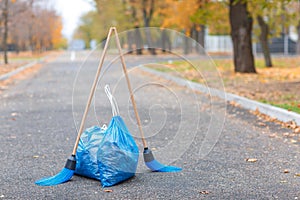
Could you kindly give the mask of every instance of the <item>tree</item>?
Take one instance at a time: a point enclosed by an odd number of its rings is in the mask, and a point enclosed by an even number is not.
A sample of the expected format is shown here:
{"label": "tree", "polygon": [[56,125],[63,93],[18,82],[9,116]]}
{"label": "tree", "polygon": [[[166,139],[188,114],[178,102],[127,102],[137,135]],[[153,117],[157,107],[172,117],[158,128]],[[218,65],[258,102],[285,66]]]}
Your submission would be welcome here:
{"label": "tree", "polygon": [[[258,0],[256,1],[246,1],[248,2],[248,6],[251,13],[253,19],[257,21],[259,27],[259,31],[254,31],[258,36],[261,46],[265,61],[265,65],[268,67],[272,67],[271,55],[270,54],[269,46],[270,26],[272,27],[272,19],[276,18],[275,17],[274,15],[274,11],[276,8],[277,4],[277,0],[273,2],[262,0]],[[266,17],[267,21],[264,19]]]}
{"label": "tree", "polygon": [[298,0],[298,4],[294,3],[293,6],[295,9],[296,7],[294,14],[295,12],[295,16],[294,19],[297,19],[296,24],[295,22],[296,26],[295,24],[296,28],[298,37],[297,43],[297,47],[296,50],[298,55],[300,55],[300,3]]}
{"label": "tree", "polygon": [[297,42],[297,54],[300,55],[300,19],[297,26],[297,33],[298,37]]}
{"label": "tree", "polygon": [[7,64],[8,64],[7,49],[8,32],[9,26],[8,27],[9,20],[10,14],[9,16],[10,9],[10,5],[16,2],[14,1],[16,0],[5,0],[0,2],[2,7],[1,10],[2,14],[1,18],[1,22],[3,22],[3,29],[2,42],[2,46],[4,54],[4,63]]}
{"label": "tree", "polygon": [[[266,67],[272,67],[272,63],[271,56],[269,48],[269,37],[275,37],[279,35],[284,33],[292,23],[292,18],[295,18],[291,14],[293,13],[285,9],[286,4],[290,3],[292,0],[257,0],[255,1],[247,1],[249,5],[249,9],[253,18],[257,20],[253,21],[259,25],[259,31],[254,30],[254,33],[258,35],[265,61]],[[282,26],[278,26],[279,23]],[[287,9],[290,10],[292,9]]]}
{"label": "tree", "polygon": [[248,11],[247,10],[247,2],[242,0],[230,0],[229,9],[229,14],[231,30],[231,35],[233,43],[234,59],[234,68],[235,72],[250,73],[256,73],[253,54],[252,49],[252,28],[253,20]]}
{"label": "tree", "polygon": [[[228,9],[224,1],[198,0],[188,0],[184,1],[170,0],[165,0],[165,7],[159,9],[159,11],[163,17],[162,27],[174,28],[180,31],[184,31],[187,36],[190,36],[194,39],[204,47],[205,35],[205,30],[207,26],[211,34],[229,34],[229,28]],[[186,51],[188,50],[188,46],[186,44],[185,47]]]}
{"label": "tree", "polygon": [[[204,45],[204,41],[199,38],[201,37],[195,37],[196,34],[192,34],[194,33],[192,32],[199,31],[200,27],[201,26],[197,25],[191,20],[193,15],[195,15],[200,5],[200,1],[196,0],[177,1],[173,0],[166,0],[164,8],[160,9],[159,11],[162,16],[164,16],[164,19],[162,25],[163,28],[174,28],[180,31],[185,33],[185,35],[190,36],[194,36],[195,39],[202,42],[202,45]],[[184,54],[186,54],[190,53],[191,49],[189,40],[190,41],[186,36],[184,39]],[[202,27],[203,29],[201,30],[204,30],[204,26]]]}
{"label": "tree", "polygon": [[[142,11],[143,15],[144,27],[146,28],[150,27],[150,23],[153,16],[154,10],[154,6],[155,0],[142,0]],[[152,55],[156,55],[155,48],[151,48],[153,45],[153,43],[151,35],[150,30],[146,29],[146,31],[145,31],[148,44],[150,47],[149,46],[149,51],[150,51]]]}
{"label": "tree", "polygon": [[191,15],[191,20],[195,23],[196,27],[194,28],[198,31],[196,31],[196,41],[200,43],[204,48],[205,46],[205,30],[207,26],[208,28],[209,34],[212,35],[228,35],[230,31],[228,13],[228,7],[224,1],[199,0],[199,7],[196,13],[192,16]]}
{"label": "tree", "polygon": [[130,18],[131,16],[127,14],[127,10],[129,6],[130,6],[128,1],[126,0],[94,0],[96,6],[97,12],[93,18],[94,31],[96,31],[98,35],[94,35],[98,41],[99,42],[105,39],[107,32],[108,29],[112,26],[117,26],[119,32],[123,31],[129,28],[133,28],[134,26]]}
{"label": "tree", "polygon": [[[134,22],[134,28],[139,28],[141,25],[146,28],[150,28],[153,17],[155,12],[156,4],[161,4],[157,1],[153,0],[143,0],[139,1],[133,0],[128,0],[128,7],[131,8],[127,11],[132,14],[130,16]],[[155,48],[152,48],[154,43],[151,33],[149,29],[145,29],[145,33],[148,46],[149,46],[148,49],[152,55],[156,54]],[[142,54],[141,49],[138,49],[137,54]],[[135,33],[136,36],[140,35],[140,32],[139,34],[137,29]],[[137,41],[137,43],[141,43],[141,41]],[[135,37],[135,39],[138,39],[139,37]]]}
{"label": "tree", "polygon": [[8,18],[9,4],[9,0],[5,0],[4,2],[3,11],[2,9],[2,14],[4,26],[4,31],[2,41],[2,46],[4,54],[4,63],[7,64],[8,64],[7,50],[7,46],[8,30]]}
{"label": "tree", "polygon": [[32,0],[28,1],[17,1],[13,4],[10,5],[9,14],[9,24],[8,41],[15,46],[17,52],[20,50],[30,50],[33,52],[37,52],[46,50],[65,46],[66,42],[63,38],[61,33],[62,25],[61,18],[52,10],[45,8],[41,2],[36,0]]}
{"label": "tree", "polygon": [[300,0],[280,0],[281,2],[281,7],[280,5],[281,10],[280,15],[281,13],[281,18],[280,18],[282,26],[282,32],[288,33],[290,27],[294,27],[298,36],[296,47],[296,52],[299,56],[300,54]]}
{"label": "tree", "polygon": [[96,26],[95,25],[96,18],[97,13],[95,11],[91,11],[86,14],[82,16],[80,21],[80,25],[77,29],[74,38],[80,38],[84,40],[87,48],[91,47],[90,46],[90,41],[94,39],[95,37],[95,32],[94,30]]}
{"label": "tree", "polygon": [[269,43],[268,38],[270,33],[268,24],[266,23],[261,15],[258,15],[257,18],[257,20],[261,30],[260,36],[259,37],[263,53],[265,61],[265,65],[268,67],[272,67],[271,54],[270,56]]}
{"label": "tree", "polygon": [[191,31],[194,25],[195,25],[191,19],[191,18],[197,11],[199,7],[199,2],[196,0],[177,1],[175,0],[165,0],[165,2],[166,6],[162,9],[161,8],[159,12],[164,16],[163,24],[162,22],[162,27],[173,28],[174,28],[180,31],[184,31],[186,35],[190,36],[191,35]]}

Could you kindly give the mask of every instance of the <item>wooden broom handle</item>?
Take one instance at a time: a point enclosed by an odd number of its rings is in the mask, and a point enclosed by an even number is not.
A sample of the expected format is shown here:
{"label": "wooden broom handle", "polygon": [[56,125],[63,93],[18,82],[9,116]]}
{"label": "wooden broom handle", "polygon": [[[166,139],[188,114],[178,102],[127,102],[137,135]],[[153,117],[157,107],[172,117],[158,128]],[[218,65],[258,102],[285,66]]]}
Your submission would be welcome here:
{"label": "wooden broom handle", "polygon": [[120,56],[123,69],[126,79],[127,84],[130,94],[131,101],[133,105],[134,111],[138,126],[141,136],[142,141],[144,148],[148,148],[145,138],[144,133],[142,129],[140,118],[138,113],[136,104],[133,93],[130,82],[127,71],[127,69],[124,58],[123,56],[121,47],[117,31],[115,27],[111,28],[114,30],[116,39],[116,43],[119,51],[119,54]]}
{"label": "wooden broom handle", "polygon": [[79,143],[80,137],[83,131],[84,126],[86,119],[94,94],[95,90],[100,74],[103,64],[106,53],[110,39],[112,33],[115,28],[113,27],[112,26],[109,30],[105,44],[97,71],[95,77],[93,84],[91,88],[87,103],[85,109],[81,122],[80,126],[76,140],[73,150],[72,155],[76,155],[77,148]]}

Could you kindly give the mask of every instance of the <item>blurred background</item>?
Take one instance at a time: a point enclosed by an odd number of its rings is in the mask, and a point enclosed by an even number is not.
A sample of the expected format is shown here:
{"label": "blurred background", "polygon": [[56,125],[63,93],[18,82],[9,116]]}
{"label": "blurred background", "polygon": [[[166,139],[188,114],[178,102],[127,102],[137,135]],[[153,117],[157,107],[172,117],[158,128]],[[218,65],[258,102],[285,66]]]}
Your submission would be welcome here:
{"label": "blurred background", "polygon": [[[109,27],[116,26],[119,32],[129,30],[126,40],[121,41],[123,48],[133,55],[162,55],[170,52],[178,46],[184,47],[184,54],[194,55],[203,53],[203,49],[188,40],[172,40],[165,30],[171,29],[189,37],[201,44],[207,54],[212,57],[222,77],[227,91],[259,101],[288,109],[300,113],[300,4],[300,0],[0,0],[0,48],[2,55],[0,59],[0,74],[5,73],[33,59],[41,58],[51,52],[63,52],[68,49],[72,53],[71,60],[75,58],[73,53],[78,51],[95,49],[97,45],[105,40]],[[158,27],[162,30],[159,35],[140,34],[141,28]],[[187,73],[191,74],[188,67],[175,62],[169,67],[177,68],[181,65]],[[163,46],[163,51],[148,46]],[[140,48],[136,52],[131,49]],[[140,42],[136,41],[138,37]]]}
{"label": "blurred background", "polygon": [[[230,19],[230,7],[240,1],[232,0],[119,0],[15,0],[0,0],[1,35],[2,39],[1,50],[16,51],[44,51],[52,49],[78,49],[93,48],[98,43],[104,40],[110,26],[116,26],[119,32],[138,27],[152,27],[171,28],[189,36],[196,40],[205,48],[207,52],[221,54],[232,54],[233,49],[232,45]],[[251,36],[254,55],[267,51],[287,55],[300,54],[300,46],[300,9],[298,0],[248,0],[246,4],[248,17],[253,25]]]}

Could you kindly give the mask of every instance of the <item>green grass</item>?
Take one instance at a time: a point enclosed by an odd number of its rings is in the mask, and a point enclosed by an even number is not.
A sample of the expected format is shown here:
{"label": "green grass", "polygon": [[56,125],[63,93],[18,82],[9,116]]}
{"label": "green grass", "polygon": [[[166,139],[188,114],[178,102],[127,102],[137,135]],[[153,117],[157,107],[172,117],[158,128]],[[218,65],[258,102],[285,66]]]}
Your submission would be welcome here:
{"label": "green grass", "polygon": [[275,106],[285,109],[289,111],[292,111],[296,113],[300,114],[300,108],[297,106],[295,106],[287,104],[272,104]]}
{"label": "green grass", "polygon": [[289,104],[285,103],[281,104],[276,103],[267,101],[265,100],[260,100],[260,102],[272,105],[273,106],[274,106],[285,109],[289,111],[290,111],[300,114],[300,109],[297,104],[296,102],[292,102]]}

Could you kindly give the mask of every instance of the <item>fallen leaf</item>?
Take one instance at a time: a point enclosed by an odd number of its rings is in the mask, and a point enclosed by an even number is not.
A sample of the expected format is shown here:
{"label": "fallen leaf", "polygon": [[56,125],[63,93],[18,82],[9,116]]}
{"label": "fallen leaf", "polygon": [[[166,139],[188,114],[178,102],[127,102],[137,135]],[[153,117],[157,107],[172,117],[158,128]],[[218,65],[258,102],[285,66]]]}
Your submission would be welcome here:
{"label": "fallen leaf", "polygon": [[296,177],[300,177],[300,173],[296,173],[295,175]]}
{"label": "fallen leaf", "polygon": [[289,171],[290,170],[286,169],[285,168],[284,173],[289,173]]}
{"label": "fallen leaf", "polygon": [[230,101],[229,104],[235,107],[240,107],[240,104],[239,104],[234,101]]}
{"label": "fallen leaf", "polygon": [[33,158],[39,158],[39,156],[38,155],[34,155]]}
{"label": "fallen leaf", "polygon": [[205,194],[205,195],[209,194],[209,191],[204,191],[206,190],[198,192],[201,194]]}
{"label": "fallen leaf", "polygon": [[261,126],[266,126],[266,124],[262,122],[259,122],[258,125]]}
{"label": "fallen leaf", "polygon": [[269,137],[271,138],[275,138],[276,136],[276,134],[270,134]]}
{"label": "fallen leaf", "polygon": [[289,141],[292,143],[297,143],[299,141],[292,139]]}
{"label": "fallen leaf", "polygon": [[257,159],[255,158],[247,158],[246,161],[249,162],[257,162]]}
{"label": "fallen leaf", "polygon": [[12,116],[16,116],[19,115],[15,112],[12,112],[11,115]]}
{"label": "fallen leaf", "polygon": [[284,135],[282,136],[288,137],[290,134],[288,132],[286,132],[282,134]]}
{"label": "fallen leaf", "polygon": [[104,189],[104,192],[111,193],[109,192],[113,192],[113,190],[109,189]]}
{"label": "fallen leaf", "polygon": [[296,133],[300,133],[300,127],[298,127],[294,129],[295,134]]}
{"label": "fallen leaf", "polygon": [[297,126],[295,122],[296,121],[292,121],[289,123],[289,127],[293,129],[295,129]]}

